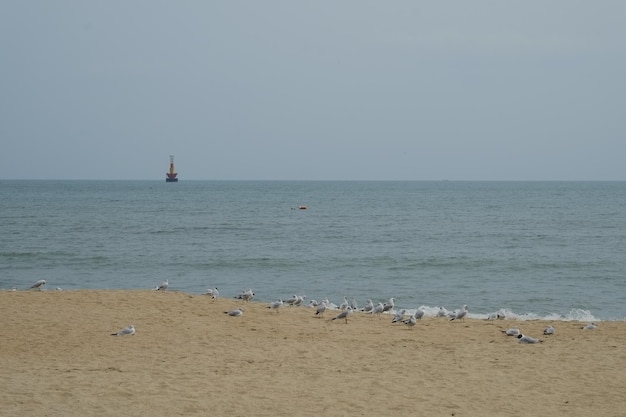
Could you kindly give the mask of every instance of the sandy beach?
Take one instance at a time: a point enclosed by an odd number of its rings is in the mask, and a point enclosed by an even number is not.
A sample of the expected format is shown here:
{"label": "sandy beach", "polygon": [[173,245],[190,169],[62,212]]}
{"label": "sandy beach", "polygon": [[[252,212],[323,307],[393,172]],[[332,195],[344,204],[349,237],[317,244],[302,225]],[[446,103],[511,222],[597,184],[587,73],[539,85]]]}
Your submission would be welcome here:
{"label": "sandy beach", "polygon": [[[1,332],[0,367],[0,416],[304,416],[363,416],[384,415],[407,416],[626,416],[626,322],[601,322],[596,330],[582,331],[583,322],[448,320],[444,318],[425,318],[412,328],[391,322],[391,316],[376,317],[354,312],[347,323],[332,319],[338,311],[327,311],[324,318],[315,317],[313,308],[285,306],[274,311],[265,303],[222,298],[213,301],[207,296],[171,292],[87,290],[75,291],[0,291]],[[524,345],[500,331],[518,324],[524,333],[544,340],[542,344]],[[137,334],[117,337],[111,334],[133,323]],[[245,310],[241,317],[231,317],[223,312],[240,306]],[[556,328],[557,334],[543,337],[543,329],[551,323]]]}

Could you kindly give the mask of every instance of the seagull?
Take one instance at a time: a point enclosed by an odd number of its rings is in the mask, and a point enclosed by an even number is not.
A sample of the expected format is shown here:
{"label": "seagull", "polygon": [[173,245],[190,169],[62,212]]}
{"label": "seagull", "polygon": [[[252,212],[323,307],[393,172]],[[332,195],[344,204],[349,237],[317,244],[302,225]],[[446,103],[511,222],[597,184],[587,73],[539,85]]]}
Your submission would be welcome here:
{"label": "seagull", "polygon": [[384,309],[384,305],[382,303],[378,303],[369,313],[369,314],[378,315],[380,319],[380,314],[382,313]]}
{"label": "seagull", "polygon": [[421,307],[416,310],[416,312],[412,315],[414,316],[416,320],[421,320],[425,313],[424,309]]}
{"label": "seagull", "polygon": [[347,308],[331,320],[341,319],[345,319],[345,322],[347,325],[348,321],[348,316],[352,314],[352,308],[348,306]]}
{"label": "seagull", "polygon": [[406,325],[411,329],[416,325],[417,321],[415,314],[413,315],[412,315],[408,318],[402,321],[405,325]]}
{"label": "seagull", "polygon": [[115,333],[112,333],[113,336],[119,336],[130,335],[134,335],[135,333],[135,329],[134,325],[130,324],[127,328],[122,329]]}
{"label": "seagull", "polygon": [[278,310],[283,304],[283,300],[278,300],[273,302],[266,308],[275,309],[278,314]]}
{"label": "seagull", "polygon": [[395,300],[394,298],[390,298],[388,302],[384,304],[383,312],[385,312],[389,311],[393,309],[395,305]]}
{"label": "seagull", "polygon": [[374,307],[374,305],[371,299],[368,299],[366,304],[362,311],[367,312],[371,312]]}
{"label": "seagull", "polygon": [[469,310],[467,305],[464,305],[462,310],[451,313],[451,317],[450,321],[456,320],[460,320],[464,321],[464,318]]}
{"label": "seagull", "polygon": [[403,321],[404,316],[406,312],[406,309],[403,309],[396,313],[391,322],[392,323]]}
{"label": "seagull", "polygon": [[353,298],[353,299],[350,304],[350,308],[351,307],[353,311],[358,311],[358,307],[356,299]]}
{"label": "seagull", "polygon": [[164,291],[168,288],[169,284],[168,279],[165,279],[160,285],[155,288],[155,290],[160,291]]}
{"label": "seagull", "polygon": [[437,314],[437,317],[446,317],[448,314],[447,310],[442,306],[438,308],[440,309],[439,310]]}
{"label": "seagull", "polygon": [[41,290],[46,283],[46,280],[42,279],[37,281],[29,288],[32,289],[37,289]]}
{"label": "seagull", "polygon": [[551,326],[551,325],[544,329],[543,334],[546,335],[551,335],[555,334],[555,330],[553,326]]}
{"label": "seagull", "polygon": [[235,297],[235,298],[244,300],[245,301],[251,301],[253,298],[255,294],[252,290],[253,289],[249,289],[246,291],[241,292],[238,296]]}
{"label": "seagull", "polygon": [[213,289],[208,288],[204,295],[209,295],[214,301],[219,295],[219,291],[217,287]]}
{"label": "seagull", "polygon": [[291,298],[284,300],[284,303],[287,304],[292,305],[298,301],[298,295],[296,295],[294,294]]}
{"label": "seagull", "polygon": [[302,295],[304,296],[297,296],[297,300],[292,304],[296,306],[301,306],[303,304],[305,299],[306,299],[306,295]]}
{"label": "seagull", "polygon": [[347,309],[350,305],[348,301],[346,296],[344,296],[344,300],[339,307],[339,309],[343,311]]}
{"label": "seagull", "polygon": [[243,313],[243,308],[240,308],[232,310],[228,311],[225,311],[224,313],[229,315],[230,316],[241,316]]}
{"label": "seagull", "polygon": [[520,333],[517,337],[519,339],[519,343],[530,344],[540,343],[543,342],[542,340],[528,336],[524,335]]}
{"label": "seagull", "polygon": [[315,315],[319,317],[323,317],[323,315],[327,308],[327,304],[326,302],[322,302],[322,303],[318,305],[316,311]]}
{"label": "seagull", "polygon": [[581,327],[581,329],[586,330],[592,330],[597,328],[597,323],[593,322],[590,323],[583,327]]}
{"label": "seagull", "polygon": [[510,328],[502,331],[504,333],[508,336],[518,336],[522,333],[521,332],[519,327]]}

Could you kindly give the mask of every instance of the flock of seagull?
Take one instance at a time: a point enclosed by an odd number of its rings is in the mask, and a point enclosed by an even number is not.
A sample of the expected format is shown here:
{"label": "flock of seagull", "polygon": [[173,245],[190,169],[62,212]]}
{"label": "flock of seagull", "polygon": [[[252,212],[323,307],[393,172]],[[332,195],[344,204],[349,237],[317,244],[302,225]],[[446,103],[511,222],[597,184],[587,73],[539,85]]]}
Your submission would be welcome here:
{"label": "flock of seagull", "polygon": [[[332,303],[326,298],[321,301],[311,300],[305,305],[306,296],[294,294],[290,299],[279,299],[270,303],[266,308],[277,311],[284,305],[297,306],[306,306],[314,308],[316,317],[324,317],[324,313],[328,310],[340,311],[330,321],[343,320],[348,324],[348,318],[356,311],[380,317],[384,313],[394,313],[391,323],[402,323],[411,328],[415,326],[417,321],[421,320],[425,313],[423,307],[418,308],[413,314],[408,315],[406,309],[395,311],[395,298],[391,298],[385,303],[380,302],[376,304],[369,298],[364,308],[358,308],[356,300],[348,301],[346,296],[339,306]],[[521,344],[531,344],[542,343],[544,340],[523,334],[518,326],[501,331],[507,336],[516,337]],[[462,308],[451,312],[440,306],[437,317],[445,317],[452,321],[463,321],[469,311],[469,307],[465,304]],[[251,288],[238,293],[234,298],[249,302],[254,298],[255,294]],[[132,324],[112,334],[114,336],[135,335],[135,328]],[[219,297],[219,288],[209,288],[203,295],[210,296],[213,301]],[[223,312],[229,316],[235,317],[242,316],[244,311],[243,307],[234,309]],[[166,278],[162,283],[154,288],[155,291],[166,291],[169,286],[169,282]],[[29,289],[42,289],[47,282],[43,279],[35,282]],[[543,334],[547,336],[557,333],[554,327],[550,325],[544,329]],[[488,316],[488,320],[503,319],[506,317],[499,313],[493,313]],[[580,328],[584,330],[592,330],[598,327],[596,321]]]}
{"label": "flock of seagull", "polygon": [[[323,317],[326,310],[339,310],[339,313],[330,320],[344,320],[347,325],[348,319],[356,310],[371,315],[379,316],[384,313],[390,313],[394,312],[395,302],[395,298],[391,298],[385,303],[379,303],[375,305],[371,299],[368,300],[366,306],[360,309],[358,307],[355,300],[349,303],[346,296],[343,302],[338,306],[334,305],[326,298],[319,302],[316,300],[311,300],[306,306],[314,308],[316,317]],[[424,309],[420,307],[412,314],[407,316],[407,310],[403,309],[395,313],[391,323],[403,323],[409,327],[413,327],[425,314]],[[294,294],[291,298],[285,300],[279,299],[270,303],[266,308],[277,311],[284,305],[299,306],[304,305],[306,296]],[[462,309],[452,312],[448,312],[441,307],[439,316],[448,316],[451,321],[456,320],[463,320],[469,310],[467,305],[464,305]],[[255,295],[251,288],[238,294],[234,298],[246,301],[251,301]],[[230,316],[242,316],[244,309],[242,307],[227,311],[223,312]],[[216,288],[206,290],[204,294],[210,296],[214,301],[219,295],[219,290]]]}

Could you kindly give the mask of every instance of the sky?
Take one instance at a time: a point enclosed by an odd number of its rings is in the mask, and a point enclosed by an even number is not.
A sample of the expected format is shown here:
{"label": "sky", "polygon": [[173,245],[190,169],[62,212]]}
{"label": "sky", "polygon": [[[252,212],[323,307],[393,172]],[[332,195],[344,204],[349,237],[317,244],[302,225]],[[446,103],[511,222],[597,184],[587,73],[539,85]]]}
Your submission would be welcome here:
{"label": "sky", "polygon": [[390,1],[346,0],[286,1],[32,0],[0,2],[0,179],[164,179],[168,168],[171,153],[181,180],[626,180],[626,1],[618,0],[484,1]]}

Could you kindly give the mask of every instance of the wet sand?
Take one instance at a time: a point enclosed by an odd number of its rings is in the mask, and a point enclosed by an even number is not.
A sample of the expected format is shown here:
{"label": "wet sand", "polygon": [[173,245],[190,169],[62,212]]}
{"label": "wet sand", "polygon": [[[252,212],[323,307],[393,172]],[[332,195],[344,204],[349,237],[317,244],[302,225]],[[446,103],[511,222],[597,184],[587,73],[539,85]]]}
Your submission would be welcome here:
{"label": "wet sand", "polygon": [[[324,318],[315,318],[313,308],[284,306],[277,311],[266,308],[268,304],[224,298],[212,302],[210,297],[173,292],[84,290],[85,291],[0,291],[1,334],[0,367],[0,416],[321,416],[364,416],[383,415],[406,416],[626,416],[626,322],[601,322],[597,330],[583,331],[581,322],[450,320],[443,318],[425,318],[412,328],[391,323],[391,316],[374,317],[357,312],[348,321],[330,320],[338,312],[327,311]],[[500,330],[519,325],[525,334],[545,339],[540,345],[521,345],[515,338],[504,336]],[[135,336],[110,336],[131,323],[137,328]],[[243,305],[242,317],[230,317],[223,312]],[[541,335],[548,323],[558,330],[554,336]]]}

